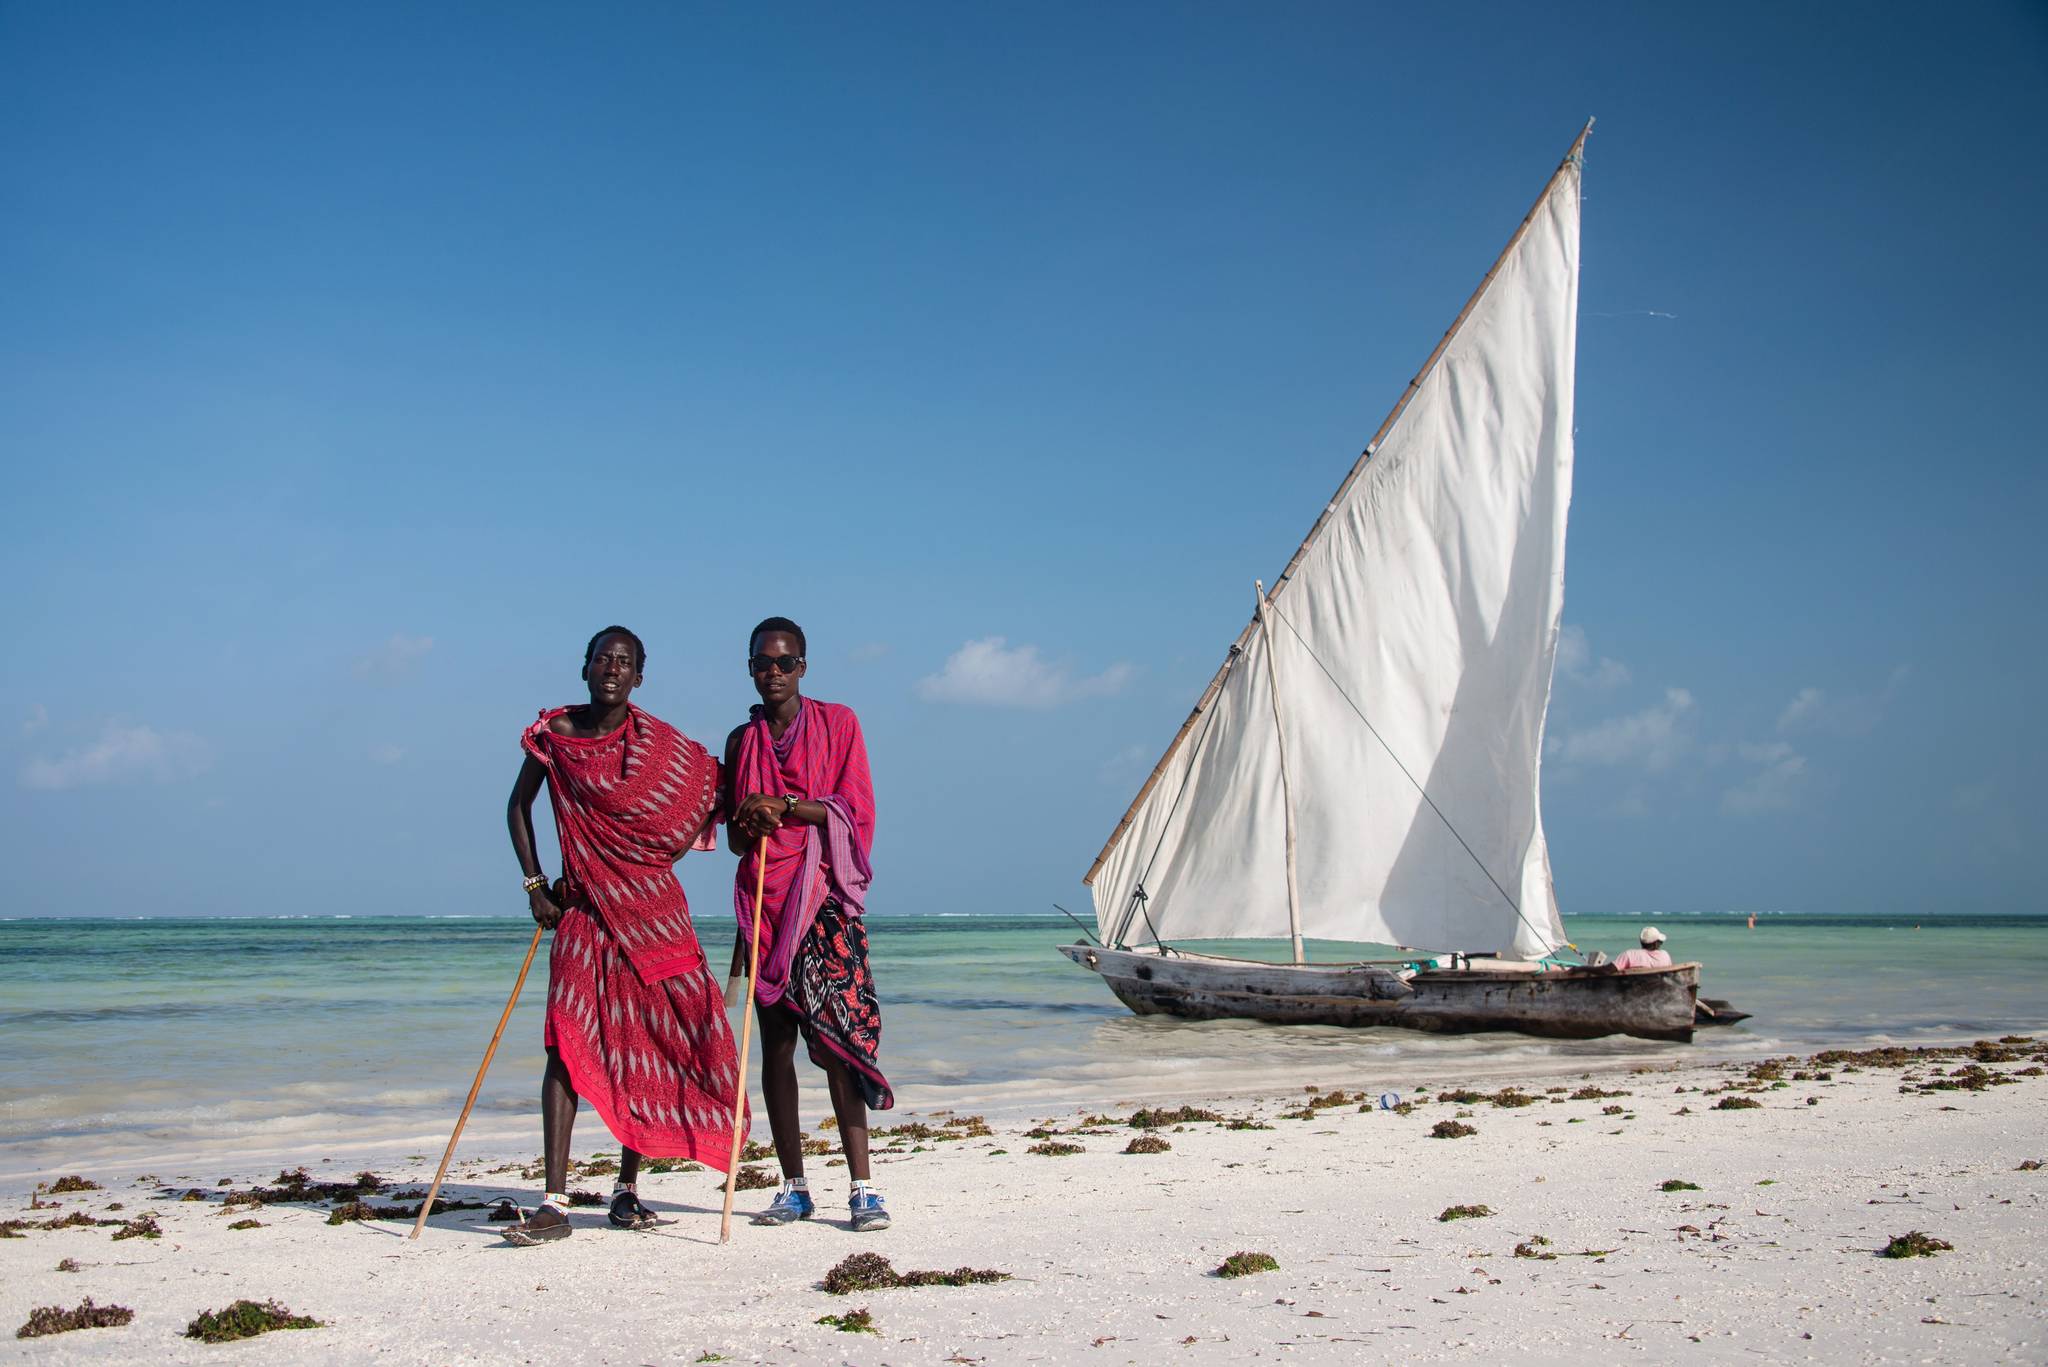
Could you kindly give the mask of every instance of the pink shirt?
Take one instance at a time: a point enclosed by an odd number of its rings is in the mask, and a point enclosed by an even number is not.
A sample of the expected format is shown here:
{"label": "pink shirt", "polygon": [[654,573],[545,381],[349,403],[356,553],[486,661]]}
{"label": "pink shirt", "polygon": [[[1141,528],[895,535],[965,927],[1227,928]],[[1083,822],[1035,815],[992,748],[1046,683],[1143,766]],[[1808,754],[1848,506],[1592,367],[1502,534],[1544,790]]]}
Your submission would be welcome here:
{"label": "pink shirt", "polygon": [[1621,970],[1671,966],[1673,961],[1668,953],[1661,948],[1653,949],[1639,947],[1626,951],[1613,960],[1614,967]]}

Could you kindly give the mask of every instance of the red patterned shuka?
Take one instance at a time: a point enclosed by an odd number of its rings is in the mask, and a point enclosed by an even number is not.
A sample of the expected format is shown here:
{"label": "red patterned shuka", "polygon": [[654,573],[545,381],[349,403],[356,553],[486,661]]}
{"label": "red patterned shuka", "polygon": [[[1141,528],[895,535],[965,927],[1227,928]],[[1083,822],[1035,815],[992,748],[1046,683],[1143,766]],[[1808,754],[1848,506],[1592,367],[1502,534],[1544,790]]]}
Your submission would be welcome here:
{"label": "red patterned shuka", "polygon": [[558,734],[548,724],[569,709],[547,710],[522,736],[522,747],[546,769],[569,893],[552,944],[545,1041],[562,1059],[577,1095],[590,1102],[619,1142],[645,1155],[688,1158],[724,1171],[729,1161],[739,1065],[719,986],[697,942],[673,864],[685,849],[711,849],[720,766],[704,747],[637,707],[629,707],[627,721],[606,736],[588,739]]}

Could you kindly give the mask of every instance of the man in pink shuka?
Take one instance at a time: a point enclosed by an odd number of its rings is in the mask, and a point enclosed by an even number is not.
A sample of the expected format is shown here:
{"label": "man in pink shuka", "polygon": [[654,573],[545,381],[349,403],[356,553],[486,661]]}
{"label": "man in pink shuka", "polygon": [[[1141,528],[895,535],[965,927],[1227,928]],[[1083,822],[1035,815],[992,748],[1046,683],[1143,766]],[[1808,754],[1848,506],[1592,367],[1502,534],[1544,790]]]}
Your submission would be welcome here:
{"label": "man in pink shuka", "polygon": [[1640,947],[1624,952],[1613,961],[1613,967],[1618,970],[1666,967],[1672,966],[1672,958],[1662,947],[1665,940],[1663,933],[1653,926],[1643,928],[1639,937]]}

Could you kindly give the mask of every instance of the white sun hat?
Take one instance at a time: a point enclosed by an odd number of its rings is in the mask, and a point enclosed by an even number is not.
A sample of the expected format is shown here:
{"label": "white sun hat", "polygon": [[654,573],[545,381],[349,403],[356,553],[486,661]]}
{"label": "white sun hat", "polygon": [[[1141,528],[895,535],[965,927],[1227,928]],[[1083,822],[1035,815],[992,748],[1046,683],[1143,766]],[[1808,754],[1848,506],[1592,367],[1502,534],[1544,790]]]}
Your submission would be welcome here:
{"label": "white sun hat", "polygon": [[1646,926],[1641,932],[1639,938],[1641,944],[1646,947],[1662,944],[1666,938],[1662,932],[1653,926]]}

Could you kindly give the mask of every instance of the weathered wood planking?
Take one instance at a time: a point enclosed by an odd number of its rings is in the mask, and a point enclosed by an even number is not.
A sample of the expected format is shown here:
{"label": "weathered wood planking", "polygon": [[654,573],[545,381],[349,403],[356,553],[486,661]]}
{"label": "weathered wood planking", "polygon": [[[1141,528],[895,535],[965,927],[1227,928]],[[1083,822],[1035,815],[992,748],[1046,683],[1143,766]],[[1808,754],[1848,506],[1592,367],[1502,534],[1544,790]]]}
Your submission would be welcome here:
{"label": "weathered wood planking", "polygon": [[1625,971],[1570,969],[1537,972],[1503,967],[1424,971],[1405,980],[1389,969],[1373,965],[1273,965],[1192,955],[1123,951],[1076,943],[1058,947],[1070,959],[1101,974],[1120,1000],[1138,1014],[1167,1014],[1192,1019],[1248,1018],[1274,1022],[1396,1027],[1443,1033],[1505,1030],[1553,1038],[1593,1038],[1614,1034],[1686,1042],[1692,1040],[1699,964]]}

